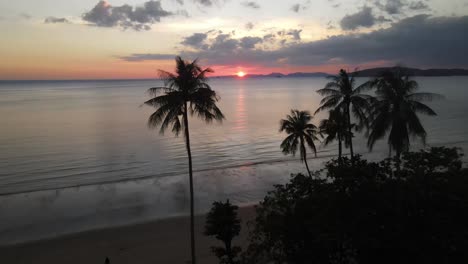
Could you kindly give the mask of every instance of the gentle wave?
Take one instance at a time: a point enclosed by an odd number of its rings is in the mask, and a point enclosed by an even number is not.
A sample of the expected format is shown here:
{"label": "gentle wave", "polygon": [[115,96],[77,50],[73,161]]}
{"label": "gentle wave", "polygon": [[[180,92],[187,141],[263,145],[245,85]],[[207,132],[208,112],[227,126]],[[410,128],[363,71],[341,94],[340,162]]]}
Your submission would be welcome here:
{"label": "gentle wave", "polygon": [[[111,180],[103,180],[86,183],[81,183],[73,185],[68,181],[66,185],[55,187],[40,187],[10,192],[0,191],[0,196],[4,196],[25,193],[29,193],[41,191],[47,191],[80,187],[96,185],[100,185],[114,183],[134,181],[153,178],[159,178],[184,175],[188,173],[188,172],[177,171],[147,175],[142,175],[134,177],[122,177],[116,176],[119,172],[123,172],[138,168],[140,167],[131,167],[129,168],[125,168],[113,170],[107,170],[106,173],[115,173]],[[234,169],[249,166],[263,165],[267,164],[284,163],[293,161],[297,161],[297,158],[276,158],[278,159],[262,160],[263,161],[248,162],[232,165],[221,166],[202,169],[194,169],[194,173],[218,171],[225,169]],[[29,186],[34,186],[34,183],[39,183],[45,180],[40,178],[31,180],[17,181],[13,183],[3,183],[0,189],[4,188],[6,189],[11,188],[20,187],[26,184]],[[83,172],[72,174],[63,174],[60,176],[46,178],[46,180],[60,179],[64,180],[68,178],[80,176],[93,175],[100,171],[95,171],[93,172]],[[311,157],[307,160],[324,160],[338,156],[335,154],[329,154],[327,155],[321,155],[317,157]],[[328,153],[328,151],[319,151],[316,153]],[[103,167],[108,165],[100,165],[99,167]]]}

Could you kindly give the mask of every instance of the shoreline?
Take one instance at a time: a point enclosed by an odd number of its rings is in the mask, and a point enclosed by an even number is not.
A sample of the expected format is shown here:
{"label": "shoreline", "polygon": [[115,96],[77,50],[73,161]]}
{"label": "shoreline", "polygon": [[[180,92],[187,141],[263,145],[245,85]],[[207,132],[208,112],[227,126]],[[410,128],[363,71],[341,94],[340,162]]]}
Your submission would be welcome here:
{"label": "shoreline", "polygon": [[[96,186],[110,184],[124,183],[128,182],[155,179],[161,179],[167,177],[183,176],[187,175],[187,172],[181,172],[177,171],[177,172],[162,173],[153,175],[135,177],[133,178],[129,178],[113,180],[106,180],[98,182],[94,182],[71,185],[60,187],[48,187],[37,189],[29,189],[22,191],[1,192],[0,197],[4,197],[8,196],[29,194],[42,192],[62,190],[79,188],[83,187]],[[298,162],[297,158],[293,157],[283,157],[275,159],[268,160],[258,161],[232,165],[222,166],[210,168],[199,169],[192,171],[195,173],[204,173],[229,169],[236,169],[248,166],[269,165],[293,162]],[[322,161],[334,158],[338,156],[337,154],[326,154],[326,155],[315,157],[308,157],[307,160],[312,161]],[[329,151],[317,151],[317,153],[329,153]],[[343,157],[349,155],[349,153],[343,153]],[[360,153],[363,154],[369,154],[367,153]]]}
{"label": "shoreline", "polygon": [[[108,256],[112,263],[186,263],[190,258],[190,234],[189,230],[190,216],[177,216],[148,222],[116,227],[111,227],[64,235],[58,237],[26,242],[12,245],[0,246],[0,263],[31,263],[40,264],[63,263],[73,264],[92,263],[103,263]],[[217,263],[217,258],[211,254],[210,247],[220,244],[217,240],[203,235],[206,214],[200,214],[195,216],[195,224],[197,244],[197,260],[201,263]],[[238,213],[242,223],[242,228],[240,236],[234,239],[233,243],[244,248],[246,244],[248,235],[247,223],[255,218],[255,205],[239,207]]]}

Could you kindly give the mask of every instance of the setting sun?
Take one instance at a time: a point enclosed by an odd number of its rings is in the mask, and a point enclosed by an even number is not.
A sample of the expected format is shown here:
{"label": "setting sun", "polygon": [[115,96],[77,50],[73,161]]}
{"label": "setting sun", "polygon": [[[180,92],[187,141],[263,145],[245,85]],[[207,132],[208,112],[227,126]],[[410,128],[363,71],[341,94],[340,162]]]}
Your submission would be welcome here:
{"label": "setting sun", "polygon": [[237,72],[237,76],[239,77],[243,77],[247,74],[242,71],[238,71],[240,72]]}

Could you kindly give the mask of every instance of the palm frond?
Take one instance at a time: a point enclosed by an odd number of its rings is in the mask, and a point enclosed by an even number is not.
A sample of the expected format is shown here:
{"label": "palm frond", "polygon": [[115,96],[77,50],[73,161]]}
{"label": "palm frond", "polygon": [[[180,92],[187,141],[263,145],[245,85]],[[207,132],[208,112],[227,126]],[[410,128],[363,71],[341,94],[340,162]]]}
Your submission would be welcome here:
{"label": "palm frond", "polygon": [[297,135],[293,134],[291,134],[284,139],[280,146],[284,154],[291,154],[294,156],[297,151],[298,142],[298,138]]}
{"label": "palm frond", "polygon": [[335,95],[333,95],[325,96],[325,97],[321,99],[320,104],[321,105],[325,104],[326,103],[331,100],[336,101],[338,101],[342,99],[342,96],[339,94]]}
{"label": "palm frond", "polygon": [[315,112],[316,115],[318,112],[334,108],[340,103],[341,97],[334,97],[336,98],[332,98],[328,101],[322,104]]}
{"label": "palm frond", "polygon": [[384,137],[388,129],[390,128],[391,124],[391,119],[389,118],[388,111],[388,106],[385,106],[377,110],[377,114],[374,115],[375,117],[370,126],[371,126],[371,131],[368,138],[368,146],[371,151],[376,141]]}
{"label": "palm frond", "polygon": [[172,124],[173,126],[172,131],[176,133],[175,134],[177,137],[179,133],[181,128],[182,127],[180,123],[179,116],[180,115],[182,114],[181,109],[171,109],[165,116],[164,120],[161,124],[160,129],[160,134],[164,134],[165,130]]}
{"label": "palm frond", "polygon": [[168,87],[162,86],[164,87],[153,87],[148,89],[147,91],[148,95],[153,97],[158,96],[162,94],[176,91],[175,89]]}
{"label": "palm frond", "polygon": [[441,100],[446,98],[442,95],[436,93],[432,93],[424,92],[422,93],[413,93],[406,96],[406,98],[410,100],[421,101],[426,101]]}
{"label": "palm frond", "polygon": [[320,89],[316,91],[319,94],[323,96],[335,95],[339,95],[341,94],[339,90],[333,89],[334,88],[339,88],[338,84],[334,83],[328,83],[325,87],[325,88]]}
{"label": "palm frond", "polygon": [[416,101],[410,101],[407,103],[409,103],[413,111],[431,116],[435,116],[437,115],[435,111],[433,110],[428,106],[420,102]]}
{"label": "palm frond", "polygon": [[305,136],[305,140],[310,149],[312,150],[315,156],[316,158],[317,156],[317,150],[314,142],[314,138],[309,136]]}
{"label": "palm frond", "polygon": [[[167,118],[168,114],[172,112],[175,113],[179,113],[180,115],[181,108],[170,104],[167,104],[160,107],[152,114],[150,116],[147,123],[149,128],[153,129],[154,128],[162,124],[165,119]],[[162,134],[164,133],[165,127],[159,132]]]}
{"label": "palm frond", "polygon": [[183,127],[183,123],[180,119],[180,115],[184,114],[184,106],[189,105],[190,112],[185,114],[195,114],[200,118],[207,122],[211,122],[215,120],[221,121],[225,118],[223,114],[216,104],[220,98],[216,94],[206,82],[207,80],[206,74],[214,71],[210,68],[202,69],[198,64],[197,59],[191,62],[183,60],[179,55],[175,60],[176,62],[175,73],[159,70],[159,77],[164,80],[164,86],[150,88],[147,92],[152,98],[143,103],[157,109],[148,119],[148,127],[153,128],[160,125],[160,133],[163,133],[171,125],[173,131],[177,136]]}

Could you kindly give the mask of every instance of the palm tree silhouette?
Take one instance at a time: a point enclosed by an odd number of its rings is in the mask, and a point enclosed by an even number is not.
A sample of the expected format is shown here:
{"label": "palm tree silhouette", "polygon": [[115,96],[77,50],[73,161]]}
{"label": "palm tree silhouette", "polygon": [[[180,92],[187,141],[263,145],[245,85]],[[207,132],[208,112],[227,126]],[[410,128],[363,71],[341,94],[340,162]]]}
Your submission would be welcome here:
{"label": "palm tree silhouette", "polygon": [[155,128],[160,125],[160,132],[162,135],[168,127],[172,125],[172,131],[177,137],[182,129],[184,134],[189,163],[191,232],[191,252],[192,264],[196,264],[194,223],[194,198],[193,181],[192,160],[189,131],[188,116],[196,114],[199,118],[209,123],[215,120],[221,122],[225,117],[215,103],[220,99],[207,83],[207,78],[206,74],[213,72],[210,68],[202,69],[198,64],[196,59],[192,62],[184,61],[181,57],[177,56],[175,74],[160,70],[159,75],[164,81],[164,87],[149,88],[148,92],[153,98],[143,103],[157,109],[148,119],[148,127]]}
{"label": "palm tree silhouette", "polygon": [[328,119],[324,119],[320,122],[319,129],[320,133],[326,135],[324,142],[325,146],[336,140],[338,141],[338,158],[341,162],[342,152],[342,143],[344,140],[346,145],[348,142],[347,138],[348,132],[346,125],[346,119],[342,111],[339,107],[338,109],[330,110]]}
{"label": "palm tree silhouette", "polygon": [[425,145],[426,136],[426,132],[419,119],[417,114],[419,113],[431,116],[437,115],[431,108],[421,102],[444,97],[442,95],[431,93],[412,93],[418,89],[418,84],[415,80],[411,80],[409,76],[405,74],[401,68],[394,68],[394,70],[384,72],[369,84],[376,89],[377,100],[373,104],[371,114],[372,120],[370,126],[371,131],[368,138],[368,146],[371,151],[376,141],[384,137],[390,129],[388,140],[390,155],[393,149],[396,153],[396,157],[399,158],[402,152],[408,150],[410,145],[409,136],[420,137]]}
{"label": "palm tree silhouette", "polygon": [[291,110],[291,114],[286,116],[286,119],[282,119],[280,122],[280,132],[285,131],[288,135],[281,144],[281,149],[284,154],[295,154],[299,144],[301,161],[305,162],[306,168],[310,177],[312,178],[311,173],[308,166],[306,150],[305,143],[309,146],[316,156],[316,148],[313,140],[318,140],[317,135],[321,134],[317,131],[317,127],[311,123],[309,123],[312,119],[311,114],[307,111]]}
{"label": "palm tree silhouette", "polygon": [[316,92],[325,97],[321,101],[321,106],[317,109],[315,113],[329,109],[336,109],[341,108],[346,118],[346,124],[348,132],[346,136],[349,145],[351,158],[354,156],[352,140],[353,135],[352,131],[353,125],[351,122],[351,116],[350,112],[352,111],[354,115],[359,121],[359,125],[355,128],[360,129],[363,125],[367,125],[367,112],[370,107],[370,103],[373,97],[365,94],[361,94],[362,91],[370,86],[366,83],[365,83],[355,88],[355,80],[354,76],[350,76],[345,70],[341,69],[338,75],[327,77],[332,80],[326,84],[325,87]]}

